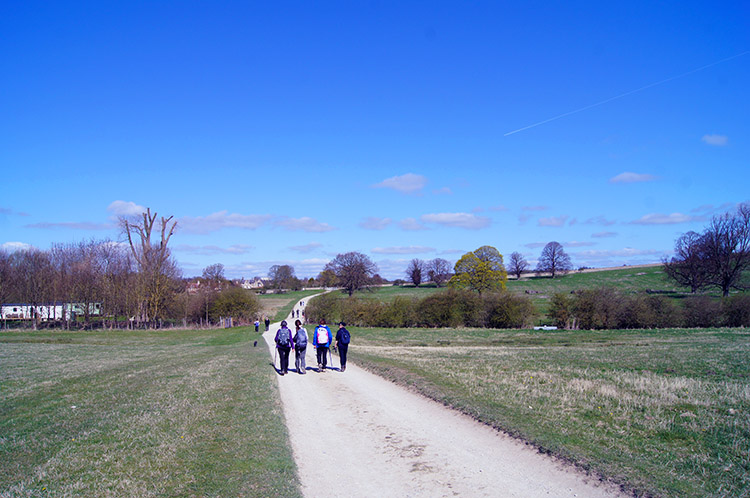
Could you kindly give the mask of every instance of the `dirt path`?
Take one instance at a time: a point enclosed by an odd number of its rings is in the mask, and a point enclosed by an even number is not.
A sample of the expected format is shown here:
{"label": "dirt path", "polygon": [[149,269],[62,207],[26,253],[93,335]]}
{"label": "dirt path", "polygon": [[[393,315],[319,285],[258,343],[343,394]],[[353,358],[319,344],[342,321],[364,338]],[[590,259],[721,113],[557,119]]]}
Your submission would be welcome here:
{"label": "dirt path", "polygon": [[[308,374],[302,376],[293,370],[294,362],[292,353],[289,374],[279,377],[280,394],[305,497],[484,497],[608,497],[621,496],[616,489],[588,480],[568,466],[540,454],[531,448],[472,419],[397,386],[349,363],[345,373],[338,371],[338,357],[333,357],[334,369],[318,374],[311,343],[307,351]],[[273,358],[273,338],[280,325],[276,322],[264,336]],[[352,347],[356,347],[356,337],[352,337]],[[312,333],[312,326],[307,325],[308,334]]]}

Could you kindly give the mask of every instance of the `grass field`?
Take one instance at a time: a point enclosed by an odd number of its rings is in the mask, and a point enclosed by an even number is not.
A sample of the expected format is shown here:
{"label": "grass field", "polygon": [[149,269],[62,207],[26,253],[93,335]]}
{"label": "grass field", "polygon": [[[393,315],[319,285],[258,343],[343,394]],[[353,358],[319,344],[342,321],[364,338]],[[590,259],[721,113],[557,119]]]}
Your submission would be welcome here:
{"label": "grass field", "polygon": [[750,496],[750,330],[575,331],[541,332],[527,331],[407,329],[354,329],[350,354],[353,360],[377,373],[535,444],[542,450],[563,457],[592,472],[607,477],[644,496],[687,497],[727,497]]}
{"label": "grass field", "polygon": [[274,370],[269,364],[267,348],[249,328],[237,328],[232,330],[115,332],[9,332],[0,334],[0,497],[53,496],[121,497],[182,496],[301,496],[278,396]]}

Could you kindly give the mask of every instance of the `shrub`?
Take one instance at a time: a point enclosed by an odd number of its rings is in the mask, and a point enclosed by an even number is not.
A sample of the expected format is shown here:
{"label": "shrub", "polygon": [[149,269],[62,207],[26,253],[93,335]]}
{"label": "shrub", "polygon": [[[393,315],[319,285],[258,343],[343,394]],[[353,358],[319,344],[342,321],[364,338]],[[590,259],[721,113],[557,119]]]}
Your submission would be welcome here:
{"label": "shrub", "polygon": [[305,315],[308,322],[316,323],[323,319],[331,323],[336,317],[340,316],[339,296],[333,292],[329,292],[309,300],[305,310]]}
{"label": "shrub", "polygon": [[417,304],[418,325],[429,327],[457,327],[462,325],[477,326],[481,324],[481,299],[479,295],[468,291],[450,289],[446,291],[433,294],[425,298]]}
{"label": "shrub", "polygon": [[722,307],[721,302],[708,296],[691,296],[684,299],[683,314],[683,319],[685,327],[713,327],[721,325],[722,319]]}
{"label": "shrub", "polygon": [[579,291],[574,297],[572,310],[574,317],[582,329],[604,329],[615,328],[618,326],[619,318],[622,314],[622,309],[623,301],[622,297],[615,289],[608,287],[601,287],[603,288]]}
{"label": "shrub", "polygon": [[534,314],[534,307],[529,298],[512,294],[508,292],[502,292],[483,295],[484,325],[489,328],[522,328],[531,322]]}
{"label": "shrub", "polygon": [[416,300],[401,296],[396,296],[392,302],[381,309],[377,326],[388,327],[409,327],[415,324],[416,320]]}
{"label": "shrub", "polygon": [[732,327],[743,327],[750,326],[750,295],[744,294],[735,295],[725,299],[722,304],[725,325]]}
{"label": "shrub", "polygon": [[560,293],[554,293],[550,300],[550,304],[547,315],[558,328],[572,329],[576,327],[576,323],[573,317],[572,311],[573,301],[570,294]]}

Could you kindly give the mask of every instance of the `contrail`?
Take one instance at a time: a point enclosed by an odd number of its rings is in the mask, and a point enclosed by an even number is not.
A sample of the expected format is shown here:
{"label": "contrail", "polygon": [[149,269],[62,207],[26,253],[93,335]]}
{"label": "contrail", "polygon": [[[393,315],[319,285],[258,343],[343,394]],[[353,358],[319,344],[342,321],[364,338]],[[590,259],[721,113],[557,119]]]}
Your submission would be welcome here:
{"label": "contrail", "polygon": [[584,111],[607,103],[630,95],[689,75],[742,56],[747,55],[750,51],[743,52],[697,68],[684,73],[661,80],[627,92],[575,110],[564,113],[542,121],[526,126],[504,134],[505,137],[534,127],[554,121],[558,119]]}

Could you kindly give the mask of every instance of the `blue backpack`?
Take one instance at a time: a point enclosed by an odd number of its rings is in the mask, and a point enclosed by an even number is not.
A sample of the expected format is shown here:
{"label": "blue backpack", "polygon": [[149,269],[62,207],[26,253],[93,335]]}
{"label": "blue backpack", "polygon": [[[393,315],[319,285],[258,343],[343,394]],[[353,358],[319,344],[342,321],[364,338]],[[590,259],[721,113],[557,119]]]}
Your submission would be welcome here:
{"label": "blue backpack", "polygon": [[350,334],[348,330],[344,329],[341,330],[341,335],[340,342],[343,344],[349,344],[350,342]]}
{"label": "blue backpack", "polygon": [[282,328],[279,330],[277,344],[281,347],[291,347],[291,331],[287,328]]}

